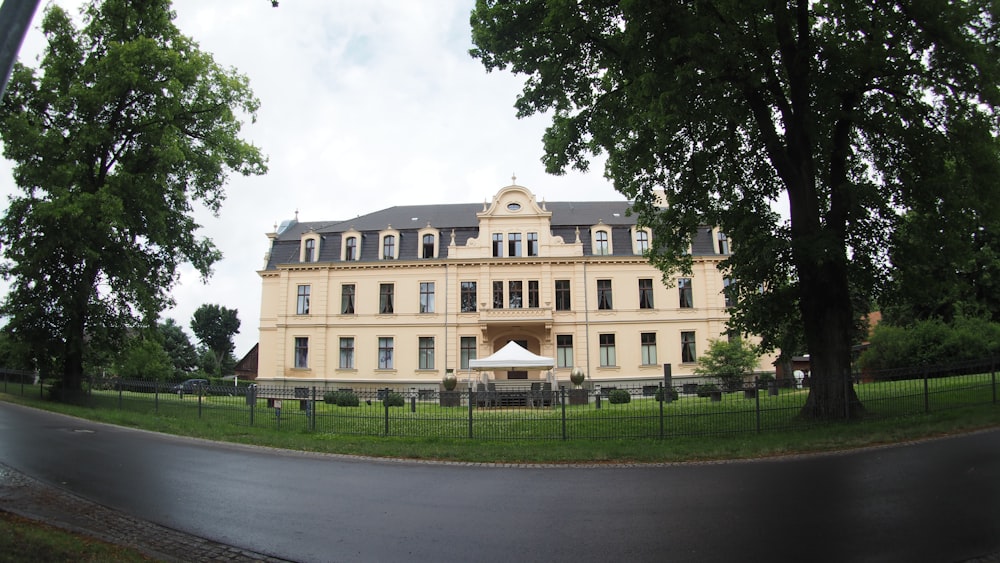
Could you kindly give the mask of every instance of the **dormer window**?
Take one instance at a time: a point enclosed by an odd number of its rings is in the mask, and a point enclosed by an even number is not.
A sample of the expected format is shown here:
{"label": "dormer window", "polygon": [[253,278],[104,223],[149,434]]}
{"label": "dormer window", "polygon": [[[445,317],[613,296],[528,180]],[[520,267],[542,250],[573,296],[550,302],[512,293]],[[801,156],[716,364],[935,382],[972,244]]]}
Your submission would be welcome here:
{"label": "dormer window", "polygon": [[603,229],[595,230],[593,236],[593,255],[610,255],[610,236],[608,231]]}
{"label": "dormer window", "polygon": [[382,248],[382,259],[387,260],[395,259],[396,245],[396,239],[394,235],[386,235],[383,237]]}
{"label": "dormer window", "polygon": [[439,231],[432,227],[428,222],[427,226],[419,230],[417,235],[420,242],[417,252],[417,257],[423,259],[433,259],[439,257]]}
{"label": "dormer window", "polygon": [[353,261],[358,260],[358,255],[357,251],[358,241],[357,237],[351,236],[346,239],[345,244],[345,261]]}
{"label": "dormer window", "polygon": [[637,255],[645,255],[649,250],[650,233],[648,229],[636,227],[634,231],[634,253]]}
{"label": "dormer window", "polygon": [[342,261],[360,261],[362,234],[352,227],[341,234],[341,250],[340,255]]}
{"label": "dormer window", "polygon": [[721,231],[717,233],[718,251],[719,255],[726,255],[730,254],[730,245],[726,234]]}
{"label": "dormer window", "polygon": [[302,262],[314,262],[318,261],[319,248],[319,235],[313,234],[303,238],[301,247],[300,260]]}

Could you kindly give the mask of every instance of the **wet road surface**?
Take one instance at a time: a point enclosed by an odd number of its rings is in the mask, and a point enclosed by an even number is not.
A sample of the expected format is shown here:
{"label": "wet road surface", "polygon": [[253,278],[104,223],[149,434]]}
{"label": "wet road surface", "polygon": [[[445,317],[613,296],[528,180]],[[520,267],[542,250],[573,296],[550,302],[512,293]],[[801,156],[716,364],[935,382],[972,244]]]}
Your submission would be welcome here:
{"label": "wet road surface", "polygon": [[609,561],[964,561],[1000,552],[1000,430],[885,448],[766,461],[621,467],[537,467],[383,461],[279,451],[180,438],[104,425],[0,402],[0,461],[22,472],[135,517],[224,544],[295,561]]}

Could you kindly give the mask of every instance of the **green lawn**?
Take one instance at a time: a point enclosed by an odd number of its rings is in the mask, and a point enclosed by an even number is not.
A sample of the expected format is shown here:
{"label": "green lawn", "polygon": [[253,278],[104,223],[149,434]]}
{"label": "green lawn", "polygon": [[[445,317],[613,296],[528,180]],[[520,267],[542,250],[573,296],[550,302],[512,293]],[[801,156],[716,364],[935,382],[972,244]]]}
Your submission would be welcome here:
{"label": "green lawn", "polygon": [[436,400],[407,401],[405,406],[386,408],[373,396],[356,407],[343,407],[317,402],[314,414],[299,409],[299,401],[285,399],[280,416],[260,398],[251,410],[244,397],[214,396],[204,397],[94,391],[84,407],[41,401],[36,390],[22,396],[6,394],[5,399],[100,421],[182,435],[300,450],[380,456],[491,462],[526,462],[547,463],[629,461],[654,462],[756,457],[854,447],[972,430],[1000,424],[1000,411],[994,401],[994,380],[991,373],[927,380],[911,380],[856,385],[856,390],[866,409],[865,415],[849,422],[827,423],[803,420],[797,415],[807,396],[808,390],[784,390],[775,397],[763,392],[749,399],[742,392],[722,394],[721,400],[682,395],[674,402],[662,404],[651,397],[634,396],[628,404],[595,403],[539,408],[497,408],[441,407]]}

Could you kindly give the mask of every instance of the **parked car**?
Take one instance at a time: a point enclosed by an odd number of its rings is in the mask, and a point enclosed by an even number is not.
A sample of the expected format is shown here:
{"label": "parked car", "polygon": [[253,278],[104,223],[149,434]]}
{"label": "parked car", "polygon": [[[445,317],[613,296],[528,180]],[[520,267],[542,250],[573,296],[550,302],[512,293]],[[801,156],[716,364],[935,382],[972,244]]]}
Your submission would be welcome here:
{"label": "parked car", "polygon": [[207,388],[209,384],[208,379],[188,379],[179,384],[173,386],[170,390],[172,393],[183,394],[181,393],[193,394],[197,394],[199,390],[199,386],[203,390]]}

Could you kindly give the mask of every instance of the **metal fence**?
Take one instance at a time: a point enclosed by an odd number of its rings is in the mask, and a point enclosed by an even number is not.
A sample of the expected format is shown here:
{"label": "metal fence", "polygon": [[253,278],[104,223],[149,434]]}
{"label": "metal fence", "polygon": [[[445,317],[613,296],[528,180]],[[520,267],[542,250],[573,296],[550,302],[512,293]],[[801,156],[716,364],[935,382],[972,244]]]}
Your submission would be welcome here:
{"label": "metal fence", "polygon": [[[754,380],[730,391],[711,385],[680,382],[667,388],[662,384],[551,389],[540,383],[518,387],[463,389],[444,391],[366,387],[325,389],[311,385],[293,388],[250,385],[198,385],[186,391],[164,382],[90,377],[82,401],[91,407],[127,410],[243,426],[349,435],[434,437],[491,440],[548,440],[651,438],[769,432],[806,427],[816,423],[799,415],[809,393],[808,379]],[[923,413],[997,402],[996,362],[993,358],[960,364],[858,373],[850,381],[863,406],[863,412],[847,412],[848,416],[862,421]],[[32,373],[1,371],[3,393],[43,396],[45,387]]]}

